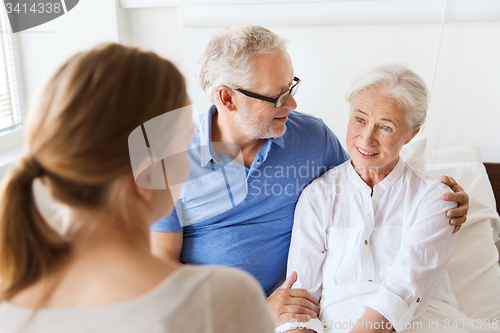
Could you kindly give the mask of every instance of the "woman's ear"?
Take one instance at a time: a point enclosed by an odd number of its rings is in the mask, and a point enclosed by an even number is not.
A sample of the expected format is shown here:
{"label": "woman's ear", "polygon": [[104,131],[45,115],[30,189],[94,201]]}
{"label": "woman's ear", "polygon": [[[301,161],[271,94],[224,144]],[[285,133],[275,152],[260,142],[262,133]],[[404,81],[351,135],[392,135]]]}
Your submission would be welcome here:
{"label": "woman's ear", "polygon": [[146,189],[141,187],[137,185],[134,178],[133,173],[131,173],[125,177],[127,177],[127,182],[129,186],[128,186],[135,195],[141,198],[145,201],[149,201],[153,198],[153,193],[151,189]]}
{"label": "woman's ear", "polygon": [[414,131],[409,137],[405,143],[406,144],[407,144],[419,133],[420,129],[420,127]]}

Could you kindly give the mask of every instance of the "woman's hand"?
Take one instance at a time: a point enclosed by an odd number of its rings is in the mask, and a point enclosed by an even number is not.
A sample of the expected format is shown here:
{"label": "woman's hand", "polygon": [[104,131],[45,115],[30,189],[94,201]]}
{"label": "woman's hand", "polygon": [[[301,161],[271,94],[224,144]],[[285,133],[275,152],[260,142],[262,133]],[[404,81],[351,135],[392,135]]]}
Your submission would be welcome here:
{"label": "woman's hand", "polygon": [[458,203],[458,207],[447,211],[447,216],[451,218],[450,224],[455,226],[453,233],[457,232],[461,227],[462,224],[466,222],[467,218],[467,214],[469,209],[469,198],[467,194],[459,184],[451,177],[445,176],[441,176],[441,182],[447,185],[452,189],[454,193],[447,193],[442,195],[442,199],[448,201],[454,201]]}
{"label": "woman's hand", "polygon": [[371,308],[367,308],[363,316],[357,321],[357,325],[352,329],[351,329],[349,333],[389,333],[393,331],[392,325],[385,317],[375,310]]}

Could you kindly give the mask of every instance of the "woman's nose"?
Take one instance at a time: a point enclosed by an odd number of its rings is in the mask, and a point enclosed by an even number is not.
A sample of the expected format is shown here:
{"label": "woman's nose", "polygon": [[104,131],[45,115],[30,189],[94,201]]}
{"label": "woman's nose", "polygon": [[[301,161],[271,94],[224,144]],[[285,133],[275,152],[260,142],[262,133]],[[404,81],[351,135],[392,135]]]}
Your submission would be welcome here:
{"label": "woman's nose", "polygon": [[376,130],[375,128],[370,126],[366,126],[363,131],[362,136],[363,142],[366,146],[370,146],[376,144],[377,140],[376,135]]}

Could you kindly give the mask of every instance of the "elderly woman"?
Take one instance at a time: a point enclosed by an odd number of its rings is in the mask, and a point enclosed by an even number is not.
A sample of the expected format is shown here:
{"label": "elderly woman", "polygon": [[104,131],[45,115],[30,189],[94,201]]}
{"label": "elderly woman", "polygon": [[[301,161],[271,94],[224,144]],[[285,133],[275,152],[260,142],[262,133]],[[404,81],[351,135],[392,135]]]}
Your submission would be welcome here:
{"label": "elderly woman", "polygon": [[454,250],[455,237],[445,212],[457,204],[441,200],[441,195],[451,191],[448,187],[415,171],[400,158],[401,148],[415,137],[424,122],[428,105],[428,89],[420,77],[402,64],[392,63],[371,68],[362,74],[350,87],[347,98],[351,106],[346,143],[351,159],[326,173],[311,183],[303,192],[297,204],[287,271],[299,273],[295,288],[305,288],[320,300],[320,319],[315,318],[304,324],[288,324],[288,328],[305,327],[321,332],[384,332],[409,330],[424,331],[451,328],[456,318],[461,321],[453,332],[462,332],[462,318],[466,319],[456,308],[456,301],[445,270]]}

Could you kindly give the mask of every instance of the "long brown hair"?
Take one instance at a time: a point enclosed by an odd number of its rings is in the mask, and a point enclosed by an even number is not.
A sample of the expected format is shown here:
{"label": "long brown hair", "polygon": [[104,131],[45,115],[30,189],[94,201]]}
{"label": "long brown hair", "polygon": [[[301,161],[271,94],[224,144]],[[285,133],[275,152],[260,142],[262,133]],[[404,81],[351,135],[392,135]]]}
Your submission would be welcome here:
{"label": "long brown hair", "polygon": [[70,244],[43,219],[35,204],[32,190],[33,180],[39,176],[55,199],[69,206],[100,208],[106,206],[111,182],[131,170],[128,148],[128,136],[134,129],[153,117],[184,106],[187,100],[184,78],[172,63],[152,53],[116,44],[107,44],[73,56],[57,70],[41,93],[38,101],[31,112],[25,131],[26,154],[3,180],[0,192],[0,299],[7,299],[44,276],[69,250]]}

